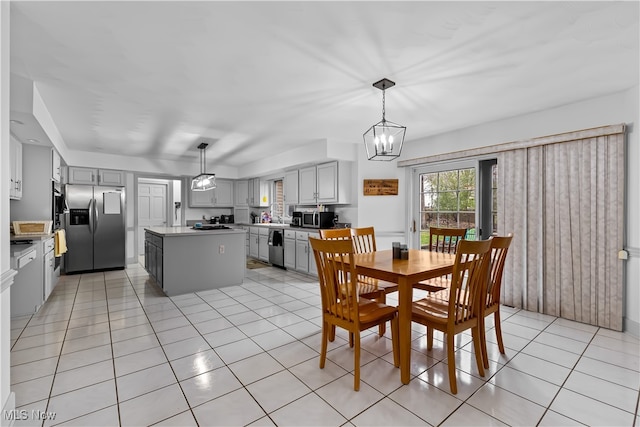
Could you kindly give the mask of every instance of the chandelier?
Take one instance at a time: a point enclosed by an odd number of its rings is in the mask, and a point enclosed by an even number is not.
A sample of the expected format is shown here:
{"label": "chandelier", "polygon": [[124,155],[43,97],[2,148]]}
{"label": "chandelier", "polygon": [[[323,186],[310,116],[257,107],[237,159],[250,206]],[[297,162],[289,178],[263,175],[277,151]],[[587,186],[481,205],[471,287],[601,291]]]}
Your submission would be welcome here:
{"label": "chandelier", "polygon": [[206,168],[206,149],[208,145],[207,143],[200,143],[197,148],[200,150],[200,174],[192,179],[191,190],[196,191],[205,191],[210,190],[216,188],[215,178],[215,174],[209,174],[205,172]]}
{"label": "chandelier", "polygon": [[400,156],[405,135],[406,127],[386,120],[385,115],[385,89],[395,86],[396,83],[385,78],[377,82],[372,85],[382,91],[382,120],[372,126],[363,134],[364,142],[368,160],[379,160],[390,161]]}

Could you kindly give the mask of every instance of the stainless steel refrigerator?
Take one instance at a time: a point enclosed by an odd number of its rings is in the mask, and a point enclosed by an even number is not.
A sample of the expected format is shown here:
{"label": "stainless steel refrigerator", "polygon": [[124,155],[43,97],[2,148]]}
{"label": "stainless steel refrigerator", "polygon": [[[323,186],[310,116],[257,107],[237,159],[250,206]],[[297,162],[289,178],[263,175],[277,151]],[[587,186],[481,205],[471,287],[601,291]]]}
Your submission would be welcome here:
{"label": "stainless steel refrigerator", "polygon": [[64,260],[64,270],[68,273],[108,269],[124,268],[126,263],[125,244],[125,192],[123,187],[111,187],[67,184],[65,188],[65,195],[69,210],[65,215],[65,226],[67,249]]}

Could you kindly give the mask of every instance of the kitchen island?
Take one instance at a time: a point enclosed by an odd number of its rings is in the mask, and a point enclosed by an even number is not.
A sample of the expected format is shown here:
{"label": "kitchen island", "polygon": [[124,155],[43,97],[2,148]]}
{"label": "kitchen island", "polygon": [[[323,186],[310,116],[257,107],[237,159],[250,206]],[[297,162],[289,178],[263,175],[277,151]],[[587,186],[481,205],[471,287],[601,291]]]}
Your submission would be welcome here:
{"label": "kitchen island", "polygon": [[200,230],[189,227],[145,227],[145,268],[163,290],[166,295],[171,296],[241,284],[243,281],[246,263],[245,242],[246,231],[239,229],[224,229]]}

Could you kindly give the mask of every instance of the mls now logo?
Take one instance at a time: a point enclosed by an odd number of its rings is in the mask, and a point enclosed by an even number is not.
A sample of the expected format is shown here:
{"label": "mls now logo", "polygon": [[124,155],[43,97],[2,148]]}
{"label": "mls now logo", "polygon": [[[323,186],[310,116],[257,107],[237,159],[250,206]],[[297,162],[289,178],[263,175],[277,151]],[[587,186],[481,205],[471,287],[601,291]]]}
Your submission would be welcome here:
{"label": "mls now logo", "polygon": [[3,418],[10,421],[13,420],[28,420],[29,418],[30,412],[26,410],[19,410],[15,409],[13,410],[7,410],[3,411]]}
{"label": "mls now logo", "polygon": [[54,420],[56,416],[56,412],[47,412],[39,410],[32,410],[30,411],[22,409],[22,410],[15,409],[6,411],[8,410],[3,411],[3,419],[10,421],[37,420]]}

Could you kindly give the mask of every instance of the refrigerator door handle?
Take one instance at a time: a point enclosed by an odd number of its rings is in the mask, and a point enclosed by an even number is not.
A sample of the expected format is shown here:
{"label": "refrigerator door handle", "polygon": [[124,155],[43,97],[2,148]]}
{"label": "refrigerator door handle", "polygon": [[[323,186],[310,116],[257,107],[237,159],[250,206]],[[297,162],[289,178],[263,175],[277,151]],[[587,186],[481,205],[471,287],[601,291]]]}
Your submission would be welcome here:
{"label": "refrigerator door handle", "polygon": [[89,216],[89,230],[93,235],[94,229],[94,222],[93,207],[95,199],[90,199],[89,204],[88,212]]}
{"label": "refrigerator door handle", "polygon": [[94,233],[96,229],[97,231],[98,223],[98,216],[99,216],[98,212],[98,208],[97,203],[95,198],[93,199],[94,217]]}

